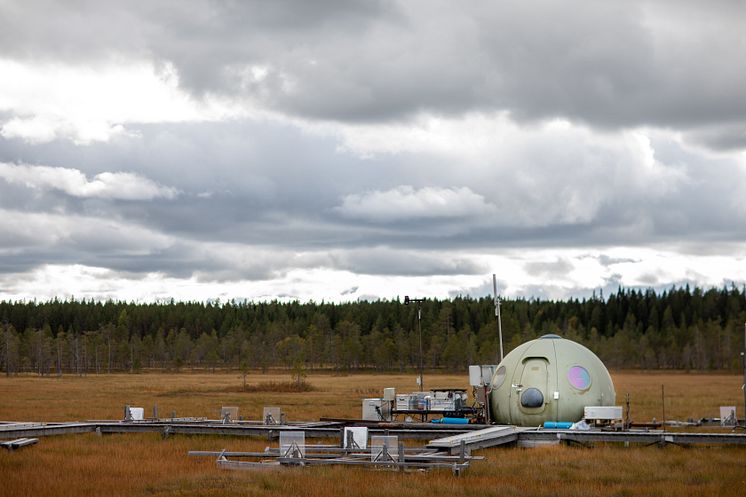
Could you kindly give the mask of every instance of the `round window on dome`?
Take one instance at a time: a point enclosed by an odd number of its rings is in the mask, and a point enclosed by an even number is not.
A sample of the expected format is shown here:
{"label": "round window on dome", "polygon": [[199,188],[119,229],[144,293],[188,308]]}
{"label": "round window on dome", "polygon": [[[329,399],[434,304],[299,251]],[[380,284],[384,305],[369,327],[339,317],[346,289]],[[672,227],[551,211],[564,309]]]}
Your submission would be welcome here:
{"label": "round window on dome", "polygon": [[567,377],[570,384],[573,388],[580,390],[586,390],[590,387],[591,383],[591,378],[588,370],[581,366],[573,366],[569,369]]}
{"label": "round window on dome", "polygon": [[497,370],[494,377],[491,387],[492,389],[496,389],[500,388],[503,384],[505,380],[506,376],[506,370],[505,366],[500,366]]}
{"label": "round window on dome", "polygon": [[521,395],[521,405],[526,408],[537,408],[541,407],[544,403],[544,397],[542,393],[539,389],[531,387],[525,390]]}

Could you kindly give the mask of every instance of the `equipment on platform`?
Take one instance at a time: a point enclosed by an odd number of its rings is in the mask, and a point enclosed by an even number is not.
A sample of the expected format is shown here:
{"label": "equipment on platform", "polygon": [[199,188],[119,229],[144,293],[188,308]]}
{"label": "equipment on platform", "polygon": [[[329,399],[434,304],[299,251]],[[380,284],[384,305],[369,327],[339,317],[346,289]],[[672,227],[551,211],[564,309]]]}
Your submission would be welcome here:
{"label": "equipment on platform", "polygon": [[220,417],[222,423],[226,424],[235,422],[239,420],[238,414],[239,408],[235,406],[221,406]]}
{"label": "equipment on platform", "polygon": [[140,421],[144,420],[144,408],[140,407],[136,407],[125,405],[124,410],[124,421]]}
{"label": "equipment on platform", "polygon": [[284,415],[280,407],[264,407],[263,410],[262,421],[264,425],[279,425],[284,424]]}
{"label": "equipment on platform", "polygon": [[362,400],[362,419],[368,421],[390,421],[399,415],[416,415],[421,417],[424,422],[429,415],[438,415],[449,417],[463,418],[467,416],[473,416],[476,412],[475,408],[468,405],[468,397],[466,389],[454,388],[433,389],[429,391],[415,392],[407,394],[397,394],[394,388],[385,388],[383,398],[367,398]]}
{"label": "equipment on platform", "polygon": [[472,388],[476,413],[476,422],[481,423],[487,422],[490,418],[489,410],[490,406],[488,401],[489,391],[493,376],[497,368],[497,365],[469,365],[469,381]]}
{"label": "equipment on platform", "polygon": [[586,406],[584,409],[583,419],[591,425],[608,425],[616,423],[623,423],[623,406]]}
{"label": "equipment on platform", "polygon": [[367,398],[362,400],[362,419],[368,421],[391,421],[391,402],[387,401],[382,398]]}

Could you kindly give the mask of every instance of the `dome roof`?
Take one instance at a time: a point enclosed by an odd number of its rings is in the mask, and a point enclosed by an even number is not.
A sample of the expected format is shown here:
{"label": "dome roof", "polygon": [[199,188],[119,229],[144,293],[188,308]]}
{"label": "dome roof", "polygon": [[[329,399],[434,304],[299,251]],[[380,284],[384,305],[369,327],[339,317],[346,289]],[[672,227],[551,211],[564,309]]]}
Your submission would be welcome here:
{"label": "dome roof", "polygon": [[555,334],[549,334],[523,344],[506,355],[493,376],[490,397],[491,414],[494,422],[527,426],[538,426],[547,421],[577,421],[581,419],[586,406],[615,405],[615,393],[613,383],[606,367],[594,353],[579,343],[565,339]]}

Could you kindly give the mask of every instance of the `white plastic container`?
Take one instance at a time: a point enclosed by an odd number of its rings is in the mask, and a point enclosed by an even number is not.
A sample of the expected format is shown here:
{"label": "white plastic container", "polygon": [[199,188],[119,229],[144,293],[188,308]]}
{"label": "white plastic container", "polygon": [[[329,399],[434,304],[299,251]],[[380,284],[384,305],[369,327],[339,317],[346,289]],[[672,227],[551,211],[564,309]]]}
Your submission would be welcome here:
{"label": "white plastic container", "polygon": [[384,388],[383,395],[383,400],[386,401],[394,401],[396,398],[396,389],[394,388]]}

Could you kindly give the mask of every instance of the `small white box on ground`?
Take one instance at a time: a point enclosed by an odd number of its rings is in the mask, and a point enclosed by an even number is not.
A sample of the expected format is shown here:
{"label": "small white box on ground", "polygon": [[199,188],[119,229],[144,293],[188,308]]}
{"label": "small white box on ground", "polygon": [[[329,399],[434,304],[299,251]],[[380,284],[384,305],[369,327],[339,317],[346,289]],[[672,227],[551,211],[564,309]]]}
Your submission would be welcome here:
{"label": "small white box on ground", "polygon": [[584,419],[591,420],[616,420],[623,419],[623,410],[622,406],[586,406],[584,409]]}
{"label": "small white box on ground", "polygon": [[280,431],[279,439],[280,447],[280,457],[291,458],[300,458],[305,457],[306,448],[305,445],[305,431]]}
{"label": "small white box on ground", "polygon": [[371,461],[381,463],[398,461],[398,436],[371,436]]}
{"label": "small white box on ground", "polygon": [[239,408],[235,406],[222,406],[220,413],[220,419],[225,422],[234,422],[238,420],[238,412]]}
{"label": "small white box on ground", "polygon": [[736,408],[735,406],[720,406],[720,420],[721,426],[726,427],[734,427],[737,425]]}
{"label": "small white box on ground", "polygon": [[265,425],[278,425],[282,423],[282,413],[280,407],[263,407],[263,413],[262,420]]}
{"label": "small white box on ground", "polygon": [[352,448],[367,449],[368,433],[368,427],[345,427],[344,432],[344,447],[350,449]]}

